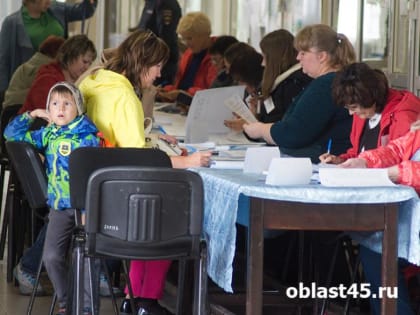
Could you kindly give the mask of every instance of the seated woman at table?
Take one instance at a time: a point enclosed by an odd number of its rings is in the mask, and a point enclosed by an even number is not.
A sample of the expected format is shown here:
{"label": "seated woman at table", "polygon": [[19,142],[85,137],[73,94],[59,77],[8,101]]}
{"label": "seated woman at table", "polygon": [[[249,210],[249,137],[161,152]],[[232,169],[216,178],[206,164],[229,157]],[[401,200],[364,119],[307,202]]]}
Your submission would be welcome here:
{"label": "seated woman at table", "polygon": [[298,33],[294,41],[294,45],[298,52],[297,59],[300,63],[305,74],[314,79],[294,100],[289,106],[281,121],[273,123],[266,123],[258,122],[244,125],[244,131],[252,138],[263,138],[267,143],[278,145],[282,153],[298,157],[310,157],[313,163],[317,163],[321,154],[325,149],[331,138],[333,144],[331,150],[332,154],[340,154],[346,151],[350,146],[351,117],[345,109],[337,106],[333,100],[331,90],[335,73],[347,65],[355,61],[355,53],[351,44],[345,35],[338,33],[327,25],[318,24],[305,27]]}
{"label": "seated woman at table", "polygon": [[[249,107],[255,114],[258,120],[264,123],[269,123],[281,120],[288,107],[292,102],[293,98],[297,96],[310,82],[312,79],[302,72],[301,67],[296,59],[297,52],[293,45],[294,37],[290,32],[284,29],[280,29],[267,34],[260,42],[260,46],[262,53],[262,60],[261,65],[264,70],[258,86],[258,94],[255,89],[250,95]],[[242,72],[248,72],[252,75],[252,71],[241,70],[247,66],[234,61],[235,65],[231,75],[242,76]],[[233,121],[227,121],[227,125],[231,125],[234,130],[238,122]],[[242,126],[245,122],[241,119],[241,131]]]}
{"label": "seated woman at table", "polygon": [[214,88],[230,86],[234,84],[233,79],[227,71],[224,61],[224,54],[227,49],[232,45],[238,42],[237,38],[233,36],[227,35],[217,37],[211,46],[210,45],[209,52],[211,59],[212,63],[214,64],[218,72],[216,77],[211,84],[209,88]]}
{"label": "seated woman at table", "polygon": [[410,125],[419,117],[420,109],[420,99],[410,92],[397,90],[390,88],[386,76],[382,71],[370,68],[366,63],[354,63],[344,68],[336,74],[333,84],[333,98],[337,104],[345,107],[353,117],[353,122],[350,139],[353,145],[346,152],[338,156],[329,153],[325,153],[320,156],[320,161],[324,163],[339,164],[350,158],[355,157],[360,153],[364,151],[387,145],[389,141],[396,139],[406,134],[410,129]]}
{"label": "seated woman at table", "polygon": [[[138,30],[130,34],[119,46],[113,55],[105,64],[103,69],[98,69],[84,78],[79,87],[85,99],[88,115],[110,143],[117,147],[129,147],[140,148],[145,147],[146,143],[144,127],[144,118],[142,103],[135,92],[151,86],[156,78],[160,76],[161,67],[169,57],[169,49],[165,43],[151,32]],[[129,276],[132,284],[138,310],[131,310],[129,300],[124,300],[121,306],[121,314],[150,314],[157,315],[166,313],[165,309],[158,304],[157,300],[162,297],[167,272],[171,264],[171,260],[155,260],[145,261],[133,260],[130,264],[130,272]],[[171,156],[172,167],[180,168],[208,166],[211,156],[211,152],[197,152],[188,156]]]}
{"label": "seated woman at table", "polygon": [[214,40],[211,36],[211,23],[208,17],[203,12],[190,12],[182,17],[179,22],[177,29],[177,33],[181,36],[182,40],[186,43],[187,47],[186,51],[182,54],[176,76],[174,85],[167,85],[156,94],[159,100],[172,102],[177,101],[181,103],[185,102],[193,96],[197,90],[208,89],[217,75],[217,69],[211,61],[211,58],[208,50]]}
{"label": "seated woman at table", "polygon": [[[349,168],[387,168],[390,180],[396,183],[411,186],[420,194],[420,130],[420,120],[412,125],[412,130],[405,135],[392,141],[387,146],[381,146],[375,149],[362,152],[356,157],[348,159],[338,166]],[[360,256],[366,279],[371,285],[372,292],[377,292],[381,284],[381,255],[371,250],[364,246],[360,246]],[[403,268],[408,265],[407,261],[399,258],[398,265],[399,269],[398,280],[398,288],[397,315],[409,315],[414,313],[411,307],[406,283],[402,274]],[[373,314],[380,314],[380,310],[379,299],[371,299],[371,303],[374,311]]]}

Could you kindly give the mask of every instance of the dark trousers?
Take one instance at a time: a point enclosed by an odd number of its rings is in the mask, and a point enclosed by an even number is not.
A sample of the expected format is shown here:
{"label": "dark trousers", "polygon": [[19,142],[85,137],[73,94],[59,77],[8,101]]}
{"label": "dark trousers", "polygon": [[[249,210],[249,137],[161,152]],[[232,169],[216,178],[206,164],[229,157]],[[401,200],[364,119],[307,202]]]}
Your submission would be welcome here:
{"label": "dark trousers", "polygon": [[[360,246],[360,257],[366,280],[370,285],[370,290],[374,293],[378,294],[378,288],[382,286],[381,277],[381,261],[382,255],[375,252],[363,246]],[[402,269],[407,263],[404,259],[398,259],[398,290],[397,311],[397,315],[414,315],[414,312],[410,304],[410,301],[406,283],[402,273]],[[381,300],[378,298],[372,299],[371,297],[370,302],[372,309],[372,314],[376,315],[380,315],[380,304]],[[390,293],[393,293],[392,289]]]}

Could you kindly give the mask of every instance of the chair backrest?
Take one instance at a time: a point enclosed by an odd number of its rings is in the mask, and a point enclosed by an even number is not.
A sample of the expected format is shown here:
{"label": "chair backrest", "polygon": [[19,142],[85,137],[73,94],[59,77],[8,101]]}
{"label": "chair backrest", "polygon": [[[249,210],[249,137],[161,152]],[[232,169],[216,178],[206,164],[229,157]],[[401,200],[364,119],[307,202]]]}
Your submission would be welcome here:
{"label": "chair backrest", "polygon": [[182,257],[199,258],[203,211],[203,187],[201,177],[196,173],[187,170],[153,167],[123,167],[119,166],[100,169],[93,173],[89,180],[87,191],[87,200],[86,204],[87,218],[86,228],[88,253],[92,253],[128,259],[174,259]]}
{"label": "chair backrest", "polygon": [[0,145],[0,149],[2,153],[6,153],[5,142],[3,135],[5,129],[7,125],[17,114],[22,105],[23,104],[18,104],[14,105],[11,105],[6,107],[1,110],[0,119],[0,128],[1,136]]}
{"label": "chair backrest", "polygon": [[203,199],[203,188],[201,179],[198,174],[184,170],[172,169],[169,157],[160,150],[124,148],[80,148],[71,153],[70,160],[70,192],[72,206],[80,209],[85,207],[87,216],[86,230],[88,254],[98,254],[129,259],[160,259],[187,256],[198,256],[202,225]]}
{"label": "chair backrest", "polygon": [[15,173],[31,208],[36,209],[45,207],[48,195],[47,194],[47,178],[45,169],[38,152],[32,144],[25,142],[14,142],[10,141],[6,143],[6,148]]}
{"label": "chair backrest", "polygon": [[81,209],[85,208],[87,183],[90,176],[96,169],[113,166],[144,166],[167,167],[173,167],[169,158],[164,152],[159,150],[132,148],[113,148],[91,147],[83,147],[75,150],[71,153],[69,163],[70,185],[70,196],[72,208]]}

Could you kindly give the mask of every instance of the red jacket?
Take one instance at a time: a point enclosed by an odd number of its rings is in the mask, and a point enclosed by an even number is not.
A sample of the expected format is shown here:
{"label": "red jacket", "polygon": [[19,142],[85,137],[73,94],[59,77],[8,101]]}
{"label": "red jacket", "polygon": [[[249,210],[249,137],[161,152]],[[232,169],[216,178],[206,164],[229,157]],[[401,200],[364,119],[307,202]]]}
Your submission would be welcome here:
{"label": "red jacket", "polygon": [[[377,146],[377,148],[388,144],[387,143],[406,134],[410,129],[410,125],[419,118],[420,110],[420,99],[408,91],[401,91],[390,88],[386,106],[385,104],[380,123],[380,128]],[[353,123],[350,138],[352,145],[344,154],[340,155],[341,158],[346,159],[352,158],[357,156],[360,143],[360,139],[365,125],[365,119],[361,119],[357,115],[353,115]]]}
{"label": "red jacket", "polygon": [[22,107],[19,112],[20,114],[27,111],[31,111],[35,109],[45,109],[48,95],[50,88],[55,84],[61,81],[65,81],[64,75],[58,62],[54,61],[50,63],[42,66],[41,66],[37,73],[35,78],[28,93],[24,103]]}
{"label": "red jacket", "polygon": [[[203,59],[195,76],[193,85],[186,91],[191,95],[195,95],[196,91],[204,89],[208,89],[213,81],[217,75],[217,70],[211,61],[210,54],[207,52]],[[179,84],[185,73],[187,69],[193,55],[192,51],[188,48],[181,57],[179,64],[178,70],[176,76],[174,85],[168,85],[164,87],[164,91],[169,91],[173,90],[178,89]]]}
{"label": "red jacket", "polygon": [[417,131],[408,133],[404,136],[392,141],[386,146],[378,148],[374,150],[369,150],[361,153],[359,156],[367,161],[367,167],[372,168],[385,168],[397,165],[399,172],[398,183],[405,185],[412,186],[420,194],[420,161],[415,161],[411,160],[416,151],[420,149],[420,130]]}

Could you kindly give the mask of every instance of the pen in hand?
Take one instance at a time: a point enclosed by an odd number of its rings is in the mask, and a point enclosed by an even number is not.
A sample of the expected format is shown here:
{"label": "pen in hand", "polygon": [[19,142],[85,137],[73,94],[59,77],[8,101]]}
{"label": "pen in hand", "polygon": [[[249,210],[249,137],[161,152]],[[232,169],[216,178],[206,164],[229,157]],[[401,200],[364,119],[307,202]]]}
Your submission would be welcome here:
{"label": "pen in hand", "polygon": [[327,153],[330,154],[331,150],[332,143],[332,139],[331,137],[328,141],[327,148]]}
{"label": "pen in hand", "polygon": [[167,134],[163,127],[159,125],[158,127],[159,131],[163,134]]}

